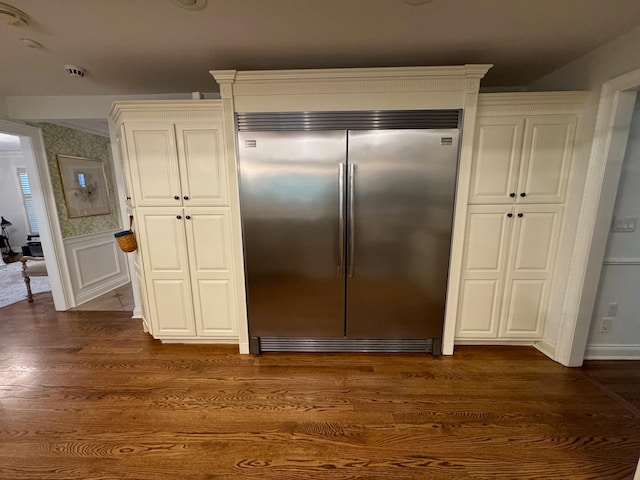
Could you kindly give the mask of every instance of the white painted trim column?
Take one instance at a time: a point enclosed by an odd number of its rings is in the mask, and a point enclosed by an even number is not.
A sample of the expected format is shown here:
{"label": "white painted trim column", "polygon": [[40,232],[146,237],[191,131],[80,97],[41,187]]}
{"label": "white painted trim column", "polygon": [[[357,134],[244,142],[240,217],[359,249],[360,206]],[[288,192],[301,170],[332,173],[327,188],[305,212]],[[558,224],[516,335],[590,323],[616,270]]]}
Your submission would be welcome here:
{"label": "white painted trim column", "polygon": [[640,69],[605,82],[602,86],[591,151],[576,234],[561,322],[554,359],[566,366],[580,366],[583,362],[608,235],[609,224],[615,203],[616,192],[622,167],[635,96],[635,89],[640,86]]}

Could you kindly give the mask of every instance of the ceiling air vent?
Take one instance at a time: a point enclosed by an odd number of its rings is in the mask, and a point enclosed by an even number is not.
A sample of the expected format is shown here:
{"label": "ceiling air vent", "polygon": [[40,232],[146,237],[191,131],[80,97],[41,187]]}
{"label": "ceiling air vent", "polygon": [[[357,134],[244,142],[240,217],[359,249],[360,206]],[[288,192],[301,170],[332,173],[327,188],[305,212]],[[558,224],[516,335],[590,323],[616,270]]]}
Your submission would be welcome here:
{"label": "ceiling air vent", "polygon": [[29,17],[23,12],[19,10],[14,7],[4,3],[0,3],[0,18],[10,25],[17,26],[27,26],[29,22]]}
{"label": "ceiling air vent", "polygon": [[78,66],[72,65],[65,65],[65,69],[70,76],[79,77],[83,77],[86,75],[86,71],[82,68]]}

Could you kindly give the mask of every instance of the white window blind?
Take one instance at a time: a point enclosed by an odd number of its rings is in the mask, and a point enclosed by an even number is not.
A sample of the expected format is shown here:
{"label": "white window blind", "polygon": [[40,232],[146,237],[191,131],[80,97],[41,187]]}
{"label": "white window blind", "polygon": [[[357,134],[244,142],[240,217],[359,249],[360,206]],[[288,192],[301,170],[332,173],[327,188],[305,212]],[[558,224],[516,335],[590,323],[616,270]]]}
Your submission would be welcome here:
{"label": "white window blind", "polygon": [[34,235],[39,233],[38,227],[30,185],[26,169],[22,168],[18,168],[17,171],[25,208],[29,225],[30,234]]}

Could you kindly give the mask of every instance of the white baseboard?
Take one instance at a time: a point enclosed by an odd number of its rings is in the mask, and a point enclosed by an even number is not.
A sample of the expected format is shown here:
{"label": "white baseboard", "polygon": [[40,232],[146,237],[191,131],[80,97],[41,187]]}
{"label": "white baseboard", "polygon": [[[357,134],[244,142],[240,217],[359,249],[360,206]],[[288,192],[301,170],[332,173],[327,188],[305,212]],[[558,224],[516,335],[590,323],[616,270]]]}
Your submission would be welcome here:
{"label": "white baseboard", "polygon": [[623,345],[617,344],[613,344],[609,345],[587,345],[585,353],[585,360],[640,360],[640,344]]}
{"label": "white baseboard", "polygon": [[536,341],[532,340],[504,339],[499,339],[494,338],[490,339],[455,339],[455,346],[470,345],[475,345],[496,346],[500,345],[521,346],[530,346],[534,345]]}
{"label": "white baseboard", "polygon": [[553,360],[555,360],[556,350],[556,345],[552,344],[548,339],[543,339],[538,341],[533,344],[534,348],[535,348],[548,357]]}

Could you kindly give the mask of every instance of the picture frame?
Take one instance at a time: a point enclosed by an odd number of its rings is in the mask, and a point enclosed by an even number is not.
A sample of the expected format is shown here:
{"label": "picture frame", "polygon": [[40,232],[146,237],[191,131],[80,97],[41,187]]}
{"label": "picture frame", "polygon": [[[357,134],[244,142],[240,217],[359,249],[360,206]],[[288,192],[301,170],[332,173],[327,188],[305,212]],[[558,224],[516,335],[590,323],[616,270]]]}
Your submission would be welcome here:
{"label": "picture frame", "polygon": [[103,161],[80,157],[58,154],[57,156],[68,217],[73,218],[103,215],[110,214],[109,195]]}

